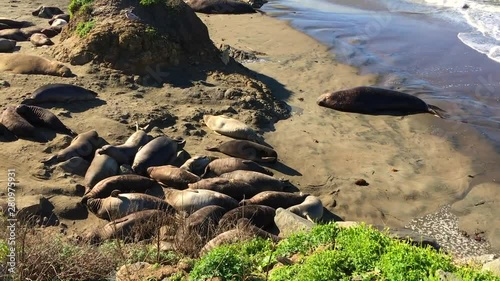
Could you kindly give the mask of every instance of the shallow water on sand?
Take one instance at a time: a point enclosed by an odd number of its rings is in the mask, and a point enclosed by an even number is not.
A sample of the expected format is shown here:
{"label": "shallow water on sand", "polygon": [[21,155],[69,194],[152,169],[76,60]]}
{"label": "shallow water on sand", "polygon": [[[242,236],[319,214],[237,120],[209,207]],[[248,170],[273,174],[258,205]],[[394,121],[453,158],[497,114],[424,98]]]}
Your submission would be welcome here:
{"label": "shallow water on sand", "polygon": [[417,10],[415,4],[409,3],[388,5],[383,1],[367,1],[317,0],[313,1],[283,0],[271,1],[262,8],[269,14],[290,21],[291,25],[329,46],[336,55],[337,60],[359,67],[362,73],[375,73],[380,74],[378,85],[403,91],[418,96],[427,102],[443,108],[450,119],[472,124],[482,132],[498,146],[500,142],[500,63],[479,52],[465,44],[458,35],[476,31],[466,21],[454,18],[452,13],[432,12],[431,8]]}

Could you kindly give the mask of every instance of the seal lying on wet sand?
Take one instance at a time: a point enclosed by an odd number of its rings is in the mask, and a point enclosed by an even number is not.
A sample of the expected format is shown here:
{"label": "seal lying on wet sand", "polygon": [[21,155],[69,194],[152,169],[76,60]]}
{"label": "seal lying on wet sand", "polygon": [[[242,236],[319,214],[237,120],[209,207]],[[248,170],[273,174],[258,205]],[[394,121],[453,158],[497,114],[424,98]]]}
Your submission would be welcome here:
{"label": "seal lying on wet sand", "polygon": [[70,69],[62,64],[58,62],[54,61],[50,61],[44,58],[36,56],[15,53],[13,54],[0,54],[0,71],[8,71],[19,74],[37,74],[57,76],[68,77],[74,76]]}
{"label": "seal lying on wet sand", "polygon": [[400,92],[386,89],[363,86],[324,94],[320,96],[317,101],[318,105],[341,111],[375,115],[382,114],[393,114],[400,115],[420,113],[431,113],[441,118],[443,117],[435,110],[444,111],[436,106],[426,104],[424,101],[414,96]]}

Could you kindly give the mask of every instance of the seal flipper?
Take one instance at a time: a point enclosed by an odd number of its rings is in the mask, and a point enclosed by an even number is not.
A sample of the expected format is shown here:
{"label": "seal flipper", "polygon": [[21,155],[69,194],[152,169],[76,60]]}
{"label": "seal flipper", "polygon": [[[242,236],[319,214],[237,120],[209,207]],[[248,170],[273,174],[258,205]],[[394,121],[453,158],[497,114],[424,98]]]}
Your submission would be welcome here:
{"label": "seal flipper", "polygon": [[29,98],[25,99],[20,103],[23,104],[28,105],[32,105],[36,104],[35,101],[35,99]]}
{"label": "seal flipper", "polygon": [[206,147],[205,150],[209,151],[220,152],[219,148],[217,146],[215,147]]}
{"label": "seal flipper", "polygon": [[443,112],[447,112],[446,111],[442,109],[437,106],[432,105],[428,104],[428,111],[434,115],[442,119],[445,119],[445,117],[440,113],[438,111],[445,113]]}

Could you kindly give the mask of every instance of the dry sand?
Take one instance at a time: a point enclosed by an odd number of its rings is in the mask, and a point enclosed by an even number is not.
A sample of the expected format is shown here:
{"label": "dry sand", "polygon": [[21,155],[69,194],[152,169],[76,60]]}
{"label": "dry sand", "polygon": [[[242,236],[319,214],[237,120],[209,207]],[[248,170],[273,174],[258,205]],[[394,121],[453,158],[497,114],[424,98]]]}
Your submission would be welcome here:
{"label": "dry sand", "polygon": [[[356,69],[337,63],[327,48],[305,35],[292,29],[284,22],[262,15],[200,15],[216,45],[223,43],[244,50],[265,53],[258,62],[245,63],[271,90],[274,96],[287,102],[294,109],[291,117],[265,129],[264,139],[278,151],[280,164],[270,167],[277,171],[277,176],[287,178],[303,191],[319,196],[326,207],[334,214],[345,220],[352,220],[397,227],[408,225],[424,233],[436,232],[440,234],[439,242],[445,245],[461,244],[460,255],[500,250],[500,224],[497,207],[500,201],[500,186],[498,182],[500,153],[474,130],[465,124],[439,119],[429,114],[422,114],[405,117],[373,116],[336,112],[316,105],[316,98],[323,92],[361,85],[374,84],[376,76],[359,76]],[[125,84],[98,73],[89,73],[89,66],[71,67],[77,78],[62,78],[34,75],[17,75],[0,73],[0,80],[8,81],[11,86],[1,89],[0,106],[21,102],[23,95],[49,82],[75,83],[97,90],[106,104],[69,112],[69,117],[60,117],[63,122],[78,132],[94,129],[110,143],[121,143],[133,132],[131,124],[122,124],[117,120],[120,115],[139,113],[139,119],[153,108],[165,109],[178,117],[174,126],[160,129],[169,135],[186,137],[187,141],[186,150],[193,155],[205,153],[204,148],[227,139],[203,127],[202,120],[183,122],[197,112],[189,105],[194,100],[181,97],[185,90],[166,85],[162,88],[141,87],[133,91]],[[64,137],[59,134],[50,144],[42,144],[21,140],[0,144],[0,176],[6,178],[6,169],[15,168],[20,187],[16,196],[19,200],[30,195],[43,194],[65,203],[79,201],[78,185],[84,178],[54,173],[47,180],[34,175],[44,173],[38,160],[48,156]],[[30,12],[40,4],[67,7],[68,1],[25,2],[1,0],[0,17],[28,20],[45,25],[45,20],[33,17]],[[80,233],[105,222],[90,214],[87,219],[61,220],[70,227],[70,232]],[[47,48],[36,49],[27,42],[19,43],[21,53],[41,54],[49,58]],[[199,135],[182,133],[186,126],[194,126]],[[365,179],[370,185],[360,187],[353,183],[358,179]],[[489,242],[475,242],[475,233],[479,233]],[[224,110],[224,106],[202,104],[215,110]],[[472,238],[464,238],[458,228],[467,232]],[[52,108],[55,113],[66,112],[64,108]],[[455,224],[447,224],[449,217]]]}

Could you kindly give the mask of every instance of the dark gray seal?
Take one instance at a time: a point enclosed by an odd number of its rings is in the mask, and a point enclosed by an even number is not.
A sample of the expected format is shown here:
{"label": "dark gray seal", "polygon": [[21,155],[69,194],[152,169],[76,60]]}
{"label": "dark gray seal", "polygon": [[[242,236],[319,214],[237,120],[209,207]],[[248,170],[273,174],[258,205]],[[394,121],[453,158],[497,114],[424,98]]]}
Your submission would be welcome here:
{"label": "dark gray seal", "polygon": [[186,189],[190,183],[198,182],[201,178],[194,174],[184,169],[179,168],[171,165],[166,165],[162,166],[151,167],[147,168],[147,172],[150,177],[157,181],[164,186],[179,189]]}
{"label": "dark gray seal", "polygon": [[0,38],[0,52],[11,52],[15,49],[16,45],[17,44],[15,40]]}
{"label": "dark gray seal", "polygon": [[67,84],[49,84],[39,88],[33,92],[30,98],[24,100],[21,104],[31,104],[54,103],[68,103],[76,101],[84,101],[93,100],[97,98],[97,93],[87,89],[78,86]]}
{"label": "dark gray seal", "polygon": [[9,19],[0,19],[0,24],[5,25],[11,28],[20,28],[29,26],[34,25],[30,22],[24,21],[20,21]]}
{"label": "dark gray seal", "polygon": [[25,105],[20,105],[16,107],[16,112],[29,122],[34,125],[48,128],[56,131],[62,133],[67,134],[75,137],[76,133],[64,125],[57,116],[47,109],[35,106]]}
{"label": "dark gray seal", "polygon": [[64,12],[59,8],[57,7],[43,6],[44,5],[40,6],[36,9],[32,11],[32,15],[34,16],[38,16],[38,17],[50,19],[51,18],[55,15],[64,14]]}
{"label": "dark gray seal", "polygon": [[185,140],[181,139],[172,139],[166,136],[159,136],[146,144],[138,151],[134,159],[133,163],[132,168],[137,174],[142,175],[147,175],[147,168],[154,166],[159,166],[171,164],[175,160],[177,155],[177,151],[183,148],[185,144]]}
{"label": "dark gray seal", "polygon": [[203,178],[220,176],[222,174],[239,170],[253,171],[265,174],[271,176],[274,174],[265,168],[254,162],[250,160],[246,160],[238,158],[231,157],[229,158],[223,158],[214,160],[207,165],[204,173],[202,176]]}
{"label": "dark gray seal", "polygon": [[112,221],[101,227],[96,228],[85,237],[85,241],[86,241],[92,244],[98,244],[109,239],[120,239],[126,242],[137,242],[142,240],[151,238],[156,232],[156,230],[162,226],[171,222],[170,217],[165,212],[158,210],[143,210],[128,215],[122,218]]}
{"label": "dark gray seal", "polygon": [[274,208],[268,206],[260,205],[249,205],[247,206],[241,206],[237,208],[230,210],[226,213],[224,215],[219,222],[219,228],[223,230],[227,230],[233,228],[237,223],[239,219],[244,218],[248,219],[252,224],[260,228],[264,228],[273,224],[274,224],[274,218],[276,211]]}
{"label": "dark gray seal", "polygon": [[88,199],[87,204],[88,209],[98,217],[103,219],[110,220],[118,219],[135,212],[145,210],[161,210],[171,214],[174,214],[174,208],[159,198],[145,194],[137,193],[112,194],[112,196],[105,198],[94,198]]}
{"label": "dark gray seal", "polygon": [[320,96],[317,101],[318,105],[340,111],[376,115],[382,114],[397,115],[403,115],[421,113],[431,113],[441,118],[443,117],[435,110],[441,111],[443,110],[435,106],[429,105],[419,98],[405,93],[381,88],[363,86],[329,93]]}
{"label": "dark gray seal", "polygon": [[276,191],[265,191],[257,194],[249,199],[242,200],[239,205],[263,205],[271,207],[275,209],[280,208],[286,208],[303,203],[306,198],[309,194],[305,194],[301,192],[299,193],[282,192]]}
{"label": "dark gray seal", "polygon": [[243,140],[232,140],[223,143],[217,146],[208,148],[205,150],[220,152],[230,156],[254,161],[259,162],[265,162],[276,163],[278,155],[276,151],[271,148],[251,141]]}
{"label": "dark gray seal", "polygon": [[238,1],[232,0],[185,0],[186,4],[187,4],[196,12],[211,14],[237,14],[256,13],[255,9],[250,5],[246,3]]}
{"label": "dark gray seal", "polygon": [[104,179],[99,182],[89,191],[84,195],[81,202],[86,203],[89,198],[105,198],[111,195],[111,194],[115,189],[123,193],[148,193],[149,195],[163,193],[162,187],[154,180],[143,176],[132,174],[128,174],[126,175],[122,175],[112,176]]}
{"label": "dark gray seal", "polygon": [[245,182],[236,180],[229,179],[217,177],[213,178],[203,179],[197,182],[189,184],[189,189],[205,189],[215,191],[220,193],[225,194],[239,201],[246,198],[250,198],[258,193],[259,191],[251,185]]}
{"label": "dark gray seal", "polygon": [[56,154],[48,158],[41,161],[42,163],[51,164],[62,162],[76,156],[79,156],[85,159],[91,158],[95,151],[98,147],[99,143],[99,136],[95,130],[92,130],[78,135],[73,139],[68,147],[60,151]]}
{"label": "dark gray seal", "polygon": [[126,164],[131,165],[140,147],[148,143],[152,138],[142,130],[138,130],[128,138],[124,144],[118,145],[106,145],[96,151],[100,154],[105,154],[113,158],[117,161],[119,165]]}

